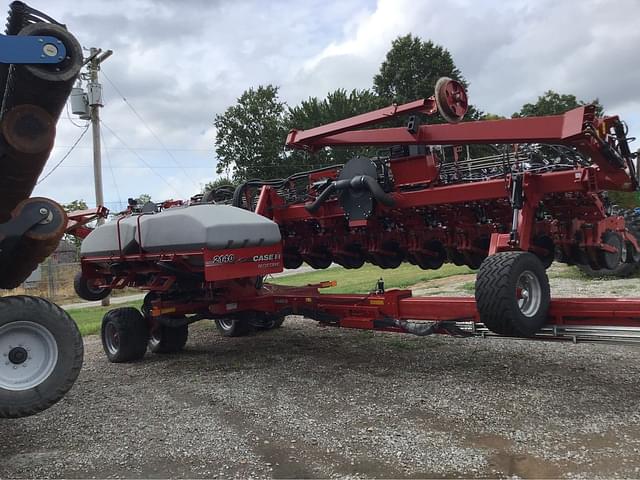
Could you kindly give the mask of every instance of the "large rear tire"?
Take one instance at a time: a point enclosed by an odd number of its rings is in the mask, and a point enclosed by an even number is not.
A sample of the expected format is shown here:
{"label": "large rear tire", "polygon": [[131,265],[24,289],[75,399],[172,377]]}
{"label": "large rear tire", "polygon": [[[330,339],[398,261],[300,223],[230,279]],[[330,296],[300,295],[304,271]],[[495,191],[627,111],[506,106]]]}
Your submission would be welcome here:
{"label": "large rear tire", "polygon": [[534,335],[546,323],[550,300],[550,290],[548,278],[543,265],[539,258],[529,252],[503,252],[488,257],[481,265],[477,275],[475,287],[475,296],[480,318],[487,328],[496,333],[503,335],[528,337]]}
{"label": "large rear tire", "polygon": [[35,414],[48,408],[57,402],[70,390],[78,376],[83,363],[83,342],[76,324],[66,312],[56,305],[44,299],[26,296],[0,298],[0,418],[16,418]]}

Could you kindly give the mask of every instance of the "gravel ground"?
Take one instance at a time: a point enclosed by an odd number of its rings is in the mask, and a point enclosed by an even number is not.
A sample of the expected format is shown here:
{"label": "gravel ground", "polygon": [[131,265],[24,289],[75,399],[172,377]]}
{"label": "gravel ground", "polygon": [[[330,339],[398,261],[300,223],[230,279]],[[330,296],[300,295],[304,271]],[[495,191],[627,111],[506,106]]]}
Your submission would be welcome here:
{"label": "gravel ground", "polygon": [[[619,478],[640,477],[640,350],[633,346],[534,342],[488,338],[419,337],[328,328],[291,316],[281,329],[241,338],[222,338],[208,321],[193,325],[186,351],[174,356],[147,355],[142,363],[108,364],[96,336],[86,338],[85,366],[74,388],[59,404],[36,417],[0,421],[0,477],[41,477],[236,477],[514,477]],[[559,278],[574,283],[572,293],[584,282]],[[638,279],[623,284],[637,289]],[[453,279],[459,286],[468,280]]]}

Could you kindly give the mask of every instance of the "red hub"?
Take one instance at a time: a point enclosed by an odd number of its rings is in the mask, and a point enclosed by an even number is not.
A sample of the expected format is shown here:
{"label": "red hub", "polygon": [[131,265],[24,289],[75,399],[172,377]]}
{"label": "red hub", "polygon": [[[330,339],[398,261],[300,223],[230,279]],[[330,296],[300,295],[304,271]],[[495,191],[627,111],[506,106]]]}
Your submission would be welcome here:
{"label": "red hub", "polygon": [[462,84],[455,80],[445,77],[441,77],[436,84],[435,89],[435,98],[439,113],[450,123],[457,123],[462,120],[468,109],[468,100],[466,92]]}

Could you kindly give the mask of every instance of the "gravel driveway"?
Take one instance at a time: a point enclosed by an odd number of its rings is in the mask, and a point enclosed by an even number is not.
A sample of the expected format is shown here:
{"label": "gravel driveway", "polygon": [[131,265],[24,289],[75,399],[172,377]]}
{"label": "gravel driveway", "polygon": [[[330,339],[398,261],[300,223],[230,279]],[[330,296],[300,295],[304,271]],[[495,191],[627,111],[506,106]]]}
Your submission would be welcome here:
{"label": "gravel driveway", "polygon": [[97,337],[86,337],[85,365],[76,386],[58,405],[33,418],[0,421],[0,478],[15,477],[353,477],[640,477],[640,348],[621,345],[550,343],[478,338],[418,337],[317,327],[315,323],[290,316],[281,329],[241,338],[222,338],[208,321],[192,326],[186,352],[173,356],[148,355],[142,362],[125,365],[107,364]]}

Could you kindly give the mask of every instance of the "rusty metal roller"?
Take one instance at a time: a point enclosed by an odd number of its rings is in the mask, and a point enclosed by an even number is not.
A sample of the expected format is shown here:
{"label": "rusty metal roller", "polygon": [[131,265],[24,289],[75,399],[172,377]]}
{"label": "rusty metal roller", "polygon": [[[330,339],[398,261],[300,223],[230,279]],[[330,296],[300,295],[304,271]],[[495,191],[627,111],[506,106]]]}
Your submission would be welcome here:
{"label": "rusty metal roller", "polygon": [[50,212],[43,220],[25,233],[18,244],[12,250],[10,255],[0,257],[0,288],[9,289],[19,286],[37,267],[43,261],[55,251],[65,231],[68,220],[66,213],[60,205],[50,199],[35,197],[22,201],[12,213],[12,217],[16,218],[29,210],[45,208]]}
{"label": "rusty metal roller", "polygon": [[8,220],[12,211],[19,203],[30,195],[52,149],[55,137],[55,121],[49,113],[40,107],[33,105],[20,105],[13,108],[5,114],[0,125],[0,199],[0,223]]}

